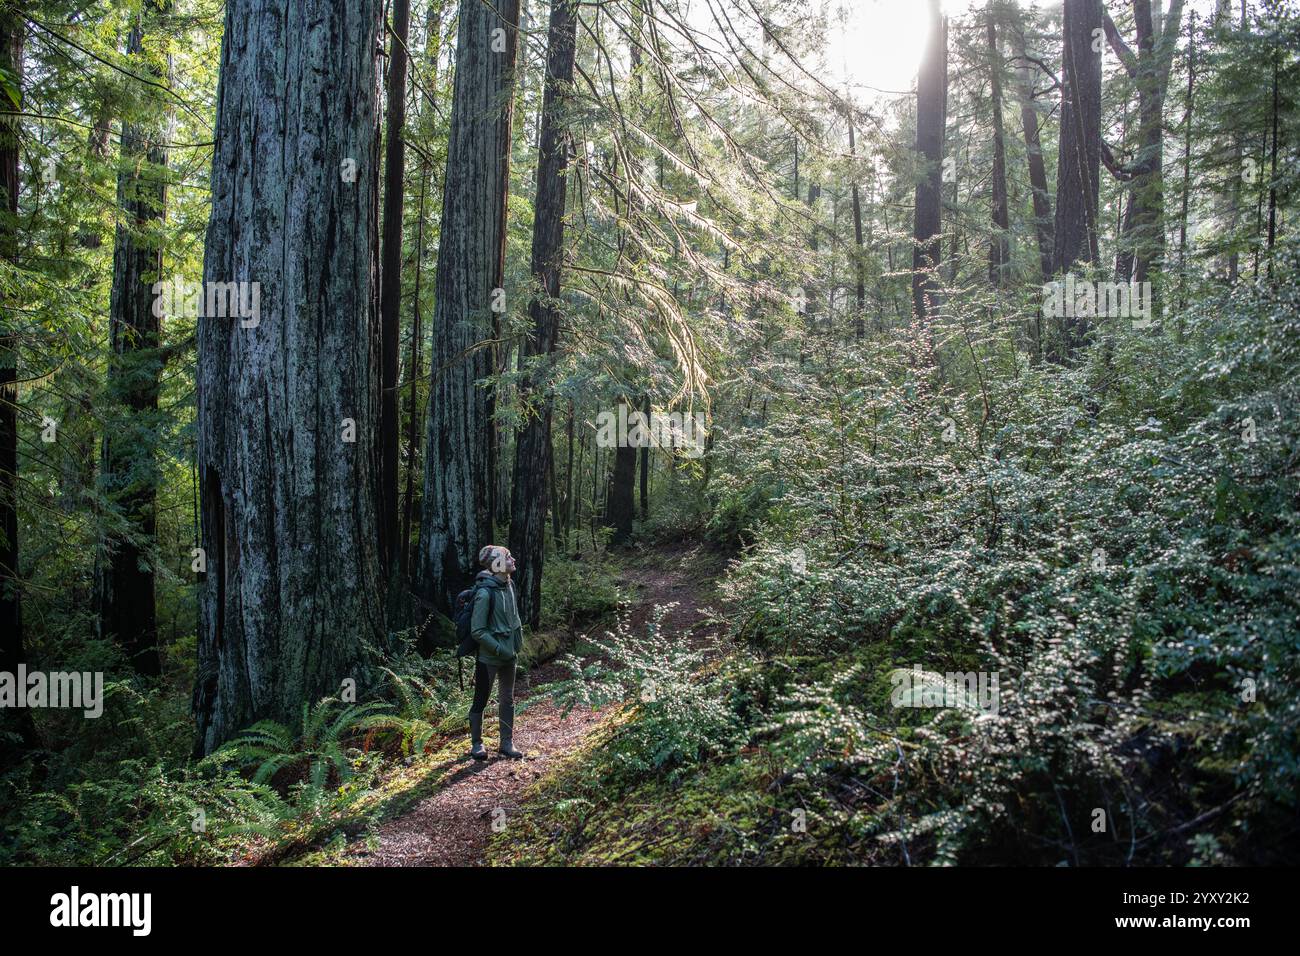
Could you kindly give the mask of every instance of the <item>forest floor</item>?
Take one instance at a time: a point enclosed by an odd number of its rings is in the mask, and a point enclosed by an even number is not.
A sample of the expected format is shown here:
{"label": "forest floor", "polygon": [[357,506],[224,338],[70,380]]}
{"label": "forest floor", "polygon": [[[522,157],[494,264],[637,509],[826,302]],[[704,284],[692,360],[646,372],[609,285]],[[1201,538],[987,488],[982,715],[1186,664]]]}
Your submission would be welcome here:
{"label": "forest floor", "polygon": [[[527,754],[521,761],[497,754],[495,694],[483,721],[489,760],[477,763],[468,756],[468,733],[460,740],[451,740],[410,784],[407,794],[386,801],[387,808],[364,836],[328,853],[334,865],[369,866],[481,866],[492,833],[525,807],[534,788],[582,750],[582,744],[615,715],[618,704],[596,711],[575,709],[563,717],[561,708],[543,693],[548,684],[566,678],[570,671],[557,659],[522,673],[516,687],[516,745]],[[614,570],[633,631],[643,628],[657,605],[675,604],[664,619],[665,630],[697,644],[716,640],[716,628],[705,605],[725,567],[723,557],[697,544],[685,543],[633,552]]]}

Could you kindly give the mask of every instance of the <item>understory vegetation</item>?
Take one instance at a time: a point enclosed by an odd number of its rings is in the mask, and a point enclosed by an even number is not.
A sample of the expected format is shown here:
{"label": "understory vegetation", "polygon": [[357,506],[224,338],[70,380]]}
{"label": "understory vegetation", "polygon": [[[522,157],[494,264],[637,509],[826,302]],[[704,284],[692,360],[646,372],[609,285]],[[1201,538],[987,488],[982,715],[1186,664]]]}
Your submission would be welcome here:
{"label": "understory vegetation", "polygon": [[[719,595],[731,608],[732,653],[720,666],[701,672],[692,655],[665,645],[652,624],[646,636],[614,635],[613,669],[598,665],[555,692],[565,701],[629,699],[621,721],[535,797],[519,831],[496,838],[494,859],[514,863],[802,863],[1254,864],[1294,860],[1300,707],[1292,690],[1300,661],[1297,464],[1300,321],[1292,249],[1280,285],[1206,290],[1173,330],[1157,337],[1104,328],[1077,369],[1031,365],[998,345],[998,329],[973,317],[948,370],[981,382],[974,396],[945,406],[959,438],[946,443],[924,380],[906,360],[904,336],[808,364],[766,423],[728,437],[729,466],[711,494],[725,536],[744,547]],[[934,674],[981,672],[997,674],[998,707],[898,708],[891,674],[916,666]]]}

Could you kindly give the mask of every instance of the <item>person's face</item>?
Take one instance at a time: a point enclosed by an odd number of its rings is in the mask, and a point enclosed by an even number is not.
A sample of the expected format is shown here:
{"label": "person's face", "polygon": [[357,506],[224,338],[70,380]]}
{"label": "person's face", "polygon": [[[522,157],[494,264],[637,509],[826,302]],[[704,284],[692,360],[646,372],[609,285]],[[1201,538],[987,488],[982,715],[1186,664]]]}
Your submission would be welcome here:
{"label": "person's face", "polygon": [[516,563],[514,557],[508,549],[499,547],[493,555],[490,566],[490,570],[495,574],[507,575],[513,573],[516,569]]}

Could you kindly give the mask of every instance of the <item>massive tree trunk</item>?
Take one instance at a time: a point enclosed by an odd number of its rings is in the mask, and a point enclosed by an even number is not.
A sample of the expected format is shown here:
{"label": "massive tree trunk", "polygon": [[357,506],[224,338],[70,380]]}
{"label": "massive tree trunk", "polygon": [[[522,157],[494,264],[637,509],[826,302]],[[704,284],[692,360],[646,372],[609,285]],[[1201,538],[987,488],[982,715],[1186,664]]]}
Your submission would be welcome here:
{"label": "massive tree trunk", "polygon": [[380,432],[382,442],[380,543],[386,581],[390,579],[397,562],[398,543],[399,401],[398,391],[400,336],[401,276],[403,234],[406,82],[410,0],[392,0],[392,38],[389,47],[383,214],[380,274],[380,326],[382,342],[382,394]]}
{"label": "massive tree trunk", "polygon": [[1002,87],[1002,64],[999,52],[996,26],[991,9],[988,13],[987,38],[990,68],[993,157],[991,196],[992,235],[990,241],[989,276],[991,284],[996,287],[1004,285],[1009,277],[1010,255],[1008,193],[1006,173],[1006,159],[1002,112],[1003,108]]}
{"label": "massive tree trunk", "polygon": [[[1061,112],[1052,269],[1053,275],[1069,272],[1079,261],[1096,265],[1099,259],[1098,231],[1101,146],[1100,126],[1101,68],[1100,46],[1096,43],[1103,20],[1101,0],[1064,0]],[[1059,318],[1059,338],[1048,351],[1056,362],[1068,358],[1083,342],[1087,319],[1070,316]]]}
{"label": "massive tree trunk", "polygon": [[[542,109],[535,212],[530,269],[545,298],[535,296],[529,305],[533,328],[523,347],[527,368],[520,380],[521,403],[528,415],[516,436],[509,547],[516,556],[519,608],[522,620],[535,629],[539,623],[544,552],[544,531],[552,467],[552,402],[549,395],[537,396],[536,391],[549,380],[549,359],[556,347],[560,316],[558,301],[561,284],[569,143],[563,124],[568,91],[574,76],[577,16],[574,0],[554,0],[550,14],[546,76]],[[543,355],[539,365],[527,360]]]}
{"label": "massive tree trunk", "polygon": [[426,422],[424,487],[416,586],[428,601],[447,611],[456,592],[474,577],[478,549],[491,541],[493,509],[495,427],[491,392],[476,384],[496,372],[494,305],[504,300],[503,285],[511,127],[519,0],[503,0],[494,6],[475,0],[460,3],[455,75],[436,284],[429,406]]}
{"label": "massive tree trunk", "polygon": [[922,171],[915,190],[914,237],[912,277],[913,307],[915,318],[925,320],[934,308],[938,290],[938,268],[941,257],[941,216],[942,154],[945,122],[946,56],[946,33],[939,0],[929,0],[929,30],[927,43],[917,80],[916,147]]}
{"label": "massive tree trunk", "polygon": [[304,703],[338,691],[344,678],[364,676],[364,644],[382,642],[384,631],[381,566],[378,545],[380,372],[377,271],[380,0],[227,0],[204,272],[205,283],[259,283],[260,309],[255,321],[205,315],[198,324],[198,449],[206,575],[202,586],[198,673],[194,703],[200,751],[208,752],[253,720],[267,717],[295,724]]}
{"label": "massive tree trunk", "polygon": [[[17,373],[18,343],[13,302],[5,301],[0,329],[0,671],[12,673],[26,660],[22,629],[17,510]],[[3,192],[4,216],[0,223],[0,257],[13,266],[18,256],[17,225],[19,182],[20,120],[18,115],[0,116],[0,188]],[[17,88],[21,88],[23,72],[24,21],[18,4],[0,3],[0,64]],[[24,746],[36,742],[30,711],[24,708],[12,712],[0,711],[0,731],[18,733]],[[0,770],[8,766],[21,748],[11,747],[8,737],[0,735]]]}
{"label": "massive tree trunk", "polygon": [[1066,272],[1077,262],[1097,263],[1098,259],[1099,176],[1101,153],[1100,122],[1101,63],[1100,48],[1094,45],[1094,31],[1102,29],[1102,0],[1064,0],[1061,124],[1054,231],[1053,274]]}
{"label": "massive tree trunk", "polygon": [[1016,51],[1020,61],[1017,71],[1017,83],[1024,140],[1026,145],[1027,163],[1029,171],[1036,236],[1038,245],[1041,277],[1045,281],[1051,278],[1053,259],[1053,214],[1050,194],[1048,190],[1044,159],[1040,140],[1038,114],[1034,104],[1032,73],[1027,61],[1023,34],[1015,30]]}
{"label": "massive tree trunk", "polygon": [[[107,376],[107,415],[102,447],[101,487],[120,514],[121,530],[108,532],[96,575],[96,593],[100,633],[118,639],[138,673],[160,675],[155,604],[155,575],[149,550],[155,538],[158,472],[155,460],[161,361],[158,351],[161,323],[154,311],[153,283],[162,280],[162,249],[149,234],[166,215],[165,125],[122,122],[120,165],[117,183],[119,218],[115,236],[110,312],[110,351]],[[143,51],[144,27],[138,21],[129,32],[127,54],[138,57]]]}

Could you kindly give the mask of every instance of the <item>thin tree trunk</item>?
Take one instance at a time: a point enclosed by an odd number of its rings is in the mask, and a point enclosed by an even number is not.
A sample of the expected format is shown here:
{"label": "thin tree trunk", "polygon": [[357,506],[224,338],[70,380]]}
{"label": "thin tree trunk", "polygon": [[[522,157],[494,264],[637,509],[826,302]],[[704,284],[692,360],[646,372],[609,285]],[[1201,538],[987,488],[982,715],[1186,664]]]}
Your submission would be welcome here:
{"label": "thin tree trunk", "polygon": [[414,479],[419,451],[418,434],[418,387],[421,371],[421,354],[422,330],[420,297],[424,258],[424,240],[426,195],[429,183],[428,162],[424,161],[421,167],[421,182],[418,209],[415,274],[412,307],[412,333],[409,351],[408,378],[409,394],[407,412],[407,467],[401,532],[398,547],[401,579],[408,580],[410,561],[414,490]]}
{"label": "thin tree trunk", "polygon": [[[406,482],[400,548],[400,574],[403,581],[410,583],[410,570],[413,556],[411,535],[415,497],[415,477],[418,472],[420,451],[419,438],[419,383],[421,376],[423,333],[421,292],[425,258],[426,201],[432,178],[431,164],[427,156],[422,156],[420,171],[420,194],[417,227],[415,275],[412,306],[412,335],[410,344],[407,449]],[[428,73],[421,110],[436,116],[440,58],[442,1],[434,0],[426,11],[426,45],[424,60]]]}
{"label": "thin tree trunk", "polygon": [[[138,673],[155,676],[162,672],[158,651],[153,558],[150,552],[156,534],[156,504],[159,476],[155,459],[161,364],[158,351],[162,323],[154,311],[153,284],[162,276],[162,248],[148,237],[166,212],[166,130],[157,122],[150,129],[134,121],[123,121],[117,190],[120,220],[116,229],[109,320],[110,344],[106,396],[109,408],[102,446],[101,486],[127,526],[121,534],[110,533],[103,543],[103,556],[96,569],[96,600],[100,633],[118,640]],[[139,56],[144,48],[144,23],[138,21],[129,32],[127,56]],[[153,3],[144,8],[151,16],[160,12]]]}
{"label": "thin tree trunk", "polygon": [[[646,442],[640,449],[639,489],[642,522],[649,518],[649,484],[651,461],[651,450],[650,443]],[[648,423],[651,419],[652,410],[650,398],[648,394],[643,399],[642,413]]]}
{"label": "thin tree trunk", "polygon": [[380,274],[380,331],[382,343],[382,394],[380,432],[382,441],[380,547],[385,579],[390,580],[398,561],[399,404],[399,378],[401,275],[403,232],[405,150],[404,140],[410,0],[392,0],[392,35],[389,47],[384,184]]}
{"label": "thin tree trunk", "polygon": [[600,444],[593,439],[592,453],[593,471],[590,523],[590,532],[593,551],[597,549],[597,542],[596,531],[598,522],[601,517],[601,510],[599,502],[599,483],[601,475],[601,465]]}
{"label": "thin tree trunk", "polygon": [[562,515],[555,473],[555,456],[553,452],[548,461],[548,468],[547,481],[550,506],[552,542],[552,550],[559,550],[561,546],[562,522]]}
{"label": "thin tree trunk", "polygon": [[1184,119],[1183,172],[1179,235],[1179,304],[1180,312],[1185,302],[1187,236],[1190,190],[1190,176],[1192,149],[1192,130],[1194,95],[1194,86],[1196,75],[1196,15],[1194,10],[1189,16],[1188,39],[1188,78]]}
{"label": "thin tree trunk", "polygon": [[568,551],[570,533],[573,525],[574,507],[573,493],[574,453],[574,403],[570,401],[568,411],[566,430],[567,452],[567,462],[565,480],[563,540],[564,552]]}
{"label": "thin tree trunk", "polygon": [[1279,71],[1278,54],[1275,48],[1273,55],[1272,86],[1272,114],[1270,176],[1270,182],[1268,194],[1268,223],[1267,248],[1269,255],[1267,267],[1267,274],[1270,279],[1273,275],[1273,261],[1272,254],[1275,246],[1277,223],[1277,196],[1279,137]]}
{"label": "thin tree trunk", "polygon": [[204,263],[205,283],[261,283],[257,320],[204,315],[197,330],[198,454],[207,574],[201,587],[198,669],[194,700],[199,752],[209,752],[248,724],[265,717],[296,725],[304,705],[339,690],[344,678],[366,679],[365,644],[381,645],[384,636],[383,583],[378,545],[381,386],[378,285],[379,0],[227,0],[212,166],[212,206]]}
{"label": "thin tree trunk", "polygon": [[[855,174],[851,186],[852,207],[855,243],[855,277],[856,309],[854,327],[856,338],[861,339],[865,333],[865,289],[864,266],[864,241],[859,187]],[[851,157],[856,155],[856,148],[854,126],[849,122],[849,145]]]}
{"label": "thin tree trunk", "polygon": [[999,287],[1007,283],[1010,262],[1008,188],[1006,173],[1006,159],[1002,112],[1002,65],[998,47],[996,27],[991,9],[988,14],[987,31],[988,53],[990,60],[991,101],[993,144],[994,149],[992,170],[991,199],[992,236],[990,242],[989,279],[992,286]]}
{"label": "thin tree trunk", "polygon": [[489,541],[493,530],[496,446],[493,395],[477,384],[498,371],[495,343],[499,330],[494,305],[503,304],[507,201],[519,8],[518,0],[503,0],[494,6],[475,0],[461,0],[437,273],[429,401],[425,433],[424,482],[416,588],[439,609],[449,611],[454,595],[471,581],[477,569],[477,551]]}
{"label": "thin tree trunk", "polygon": [[916,147],[922,171],[915,190],[914,239],[912,274],[913,309],[916,318],[924,322],[934,308],[938,290],[938,269],[942,255],[941,236],[941,197],[946,75],[946,40],[939,0],[928,0],[929,16],[928,38],[917,80]]}

